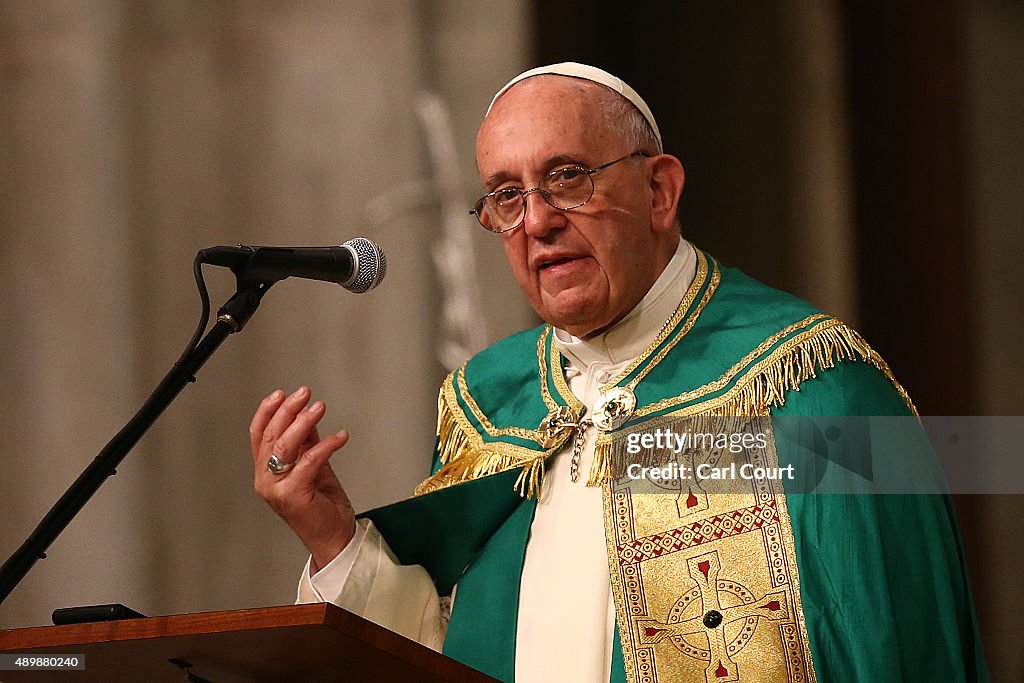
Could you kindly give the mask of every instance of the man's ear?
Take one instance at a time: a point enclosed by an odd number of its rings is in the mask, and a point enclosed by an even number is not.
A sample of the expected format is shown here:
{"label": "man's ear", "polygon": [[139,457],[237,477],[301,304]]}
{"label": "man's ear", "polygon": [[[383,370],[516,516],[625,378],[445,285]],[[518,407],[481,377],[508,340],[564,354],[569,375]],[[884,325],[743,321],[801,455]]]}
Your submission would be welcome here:
{"label": "man's ear", "polygon": [[679,159],[671,155],[662,154],[650,159],[651,169],[650,187],[652,192],[651,199],[651,216],[652,228],[657,232],[676,231],[675,221],[678,209],[680,197],[685,181],[685,172]]}

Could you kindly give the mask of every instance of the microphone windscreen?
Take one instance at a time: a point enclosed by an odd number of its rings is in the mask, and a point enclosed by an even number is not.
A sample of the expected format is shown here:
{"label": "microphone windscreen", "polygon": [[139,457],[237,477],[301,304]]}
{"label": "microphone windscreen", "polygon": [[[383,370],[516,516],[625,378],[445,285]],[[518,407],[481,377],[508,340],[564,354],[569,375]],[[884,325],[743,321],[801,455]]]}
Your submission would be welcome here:
{"label": "microphone windscreen", "polygon": [[353,267],[351,277],[341,285],[346,289],[355,293],[362,293],[374,288],[384,279],[387,268],[386,258],[380,246],[365,237],[357,237],[344,242],[341,246],[348,248],[353,255]]}

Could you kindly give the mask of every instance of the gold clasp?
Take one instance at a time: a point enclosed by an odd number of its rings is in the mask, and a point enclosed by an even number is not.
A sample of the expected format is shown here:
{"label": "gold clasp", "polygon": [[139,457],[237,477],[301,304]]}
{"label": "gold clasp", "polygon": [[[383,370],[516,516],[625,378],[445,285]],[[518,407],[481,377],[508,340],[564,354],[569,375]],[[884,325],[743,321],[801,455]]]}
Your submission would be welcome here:
{"label": "gold clasp", "polygon": [[563,443],[570,433],[578,424],[578,418],[569,406],[560,406],[551,413],[540,423],[538,430],[544,435],[541,441],[542,447],[548,450],[558,447]]}

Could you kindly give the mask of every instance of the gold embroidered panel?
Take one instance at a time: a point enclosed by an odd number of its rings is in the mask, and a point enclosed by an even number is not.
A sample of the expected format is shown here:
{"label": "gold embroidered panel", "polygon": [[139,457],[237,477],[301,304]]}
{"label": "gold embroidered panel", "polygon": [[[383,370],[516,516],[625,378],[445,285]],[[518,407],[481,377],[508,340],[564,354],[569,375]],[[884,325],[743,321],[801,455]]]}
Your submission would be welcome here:
{"label": "gold embroidered panel", "polygon": [[[737,452],[723,453],[722,449],[684,449],[674,461],[679,476],[664,479],[638,478],[622,472],[604,486],[605,522],[611,576],[628,682],[633,683],[704,681],[708,683],[779,681],[799,683],[815,680],[805,621],[801,606],[794,540],[782,485],[771,477],[779,465],[769,417],[751,419],[746,428],[767,438]],[[705,472],[733,470],[732,480],[698,479],[691,475],[699,464]],[[765,473],[738,484],[734,473],[745,464],[749,473]],[[613,449],[623,448],[629,433],[643,432],[642,425],[617,436]],[[693,420],[681,419],[671,426],[676,434],[689,430]]]}

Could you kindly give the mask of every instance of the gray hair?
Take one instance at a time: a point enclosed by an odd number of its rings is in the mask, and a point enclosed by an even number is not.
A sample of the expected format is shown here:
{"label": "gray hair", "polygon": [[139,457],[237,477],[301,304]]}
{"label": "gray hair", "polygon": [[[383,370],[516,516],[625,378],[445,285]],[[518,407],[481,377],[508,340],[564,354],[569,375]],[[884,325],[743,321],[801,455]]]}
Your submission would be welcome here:
{"label": "gray hair", "polygon": [[624,97],[606,87],[602,87],[599,92],[598,105],[607,123],[612,130],[622,136],[630,145],[632,150],[640,150],[652,154],[663,154],[662,146],[657,136],[640,110]]}

